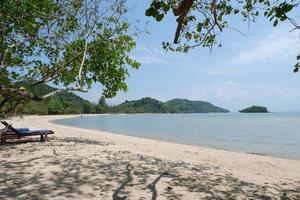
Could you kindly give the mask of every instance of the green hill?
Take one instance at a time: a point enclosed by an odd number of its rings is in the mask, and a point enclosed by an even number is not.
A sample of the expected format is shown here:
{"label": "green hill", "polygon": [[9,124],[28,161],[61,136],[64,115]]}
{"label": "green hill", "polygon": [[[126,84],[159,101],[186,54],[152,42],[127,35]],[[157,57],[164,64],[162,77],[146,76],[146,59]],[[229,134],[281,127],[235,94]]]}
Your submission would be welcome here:
{"label": "green hill", "polygon": [[[43,115],[52,114],[77,114],[82,112],[85,113],[95,113],[95,105],[86,100],[85,100],[77,95],[69,92],[62,92],[50,98],[40,102],[30,102],[24,106],[23,111],[21,111],[25,114],[39,114]],[[49,93],[56,90],[56,89],[52,87],[45,84],[41,84],[33,87],[31,91],[34,95],[41,96]]]}
{"label": "green hill", "polygon": [[216,106],[210,103],[202,101],[193,101],[185,99],[173,99],[171,100],[166,102],[165,104],[172,112],[181,113],[209,113],[213,112],[226,113],[230,111]]}
{"label": "green hill", "polygon": [[166,113],[169,111],[165,104],[164,103],[155,99],[148,97],[138,100],[130,101],[125,101],[125,102],[118,105],[112,107],[111,110],[112,112],[117,113]]}
{"label": "green hill", "polygon": [[164,103],[155,99],[148,97],[139,100],[129,101],[125,101],[125,102],[118,105],[111,107],[111,111],[115,113],[202,113],[219,112],[224,113],[229,112],[228,110],[218,107],[217,107],[210,103],[202,101],[192,101],[184,99],[175,99],[168,101]]}
{"label": "green hill", "polygon": [[240,110],[239,112],[244,113],[267,113],[269,112],[267,108],[262,106],[257,106],[253,105],[253,106]]}
{"label": "green hill", "polygon": [[[22,112],[25,114],[38,114],[42,115],[53,114],[67,114],[90,113],[105,113],[109,112],[114,113],[203,113],[218,112],[225,113],[230,111],[216,106],[210,103],[202,101],[192,101],[185,99],[175,99],[165,102],[165,103],[155,99],[148,97],[140,99],[141,100],[126,101],[118,105],[108,107],[105,101],[105,98],[101,98],[101,101],[96,105],[82,98],[77,95],[70,92],[64,92],[45,100],[41,102],[30,102],[24,106]],[[44,95],[56,90],[56,89],[52,87],[45,84],[41,84],[34,87],[31,92],[35,95]]]}
{"label": "green hill", "polygon": [[50,86],[46,84],[40,84],[36,85],[31,88],[31,93],[32,91],[33,95],[38,96],[42,96],[47,94],[51,92],[56,90],[55,88]]}

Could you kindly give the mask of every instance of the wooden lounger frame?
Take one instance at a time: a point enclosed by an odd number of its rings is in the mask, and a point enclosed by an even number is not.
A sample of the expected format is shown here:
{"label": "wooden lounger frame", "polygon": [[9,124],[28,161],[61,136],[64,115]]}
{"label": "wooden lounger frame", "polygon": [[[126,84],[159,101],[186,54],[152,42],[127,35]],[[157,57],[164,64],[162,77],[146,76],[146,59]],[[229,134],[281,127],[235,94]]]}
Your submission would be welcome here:
{"label": "wooden lounger frame", "polygon": [[43,133],[32,133],[24,135],[24,134],[13,127],[11,126],[13,125],[6,123],[8,122],[2,121],[0,122],[5,126],[4,128],[0,130],[0,143],[6,143],[6,140],[9,139],[19,139],[23,137],[32,136],[36,136],[40,135],[40,138],[43,142],[47,140],[48,138],[48,134],[54,134],[54,132],[52,131],[47,132]]}

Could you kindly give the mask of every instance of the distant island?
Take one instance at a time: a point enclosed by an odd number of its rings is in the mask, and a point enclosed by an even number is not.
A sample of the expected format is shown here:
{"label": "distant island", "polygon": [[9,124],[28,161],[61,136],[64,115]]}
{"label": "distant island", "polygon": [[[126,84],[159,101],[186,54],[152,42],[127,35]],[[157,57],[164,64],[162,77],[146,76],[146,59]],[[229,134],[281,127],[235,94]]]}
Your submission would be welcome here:
{"label": "distant island", "polygon": [[[26,114],[36,114],[40,115],[57,114],[70,114],[87,113],[85,114],[94,113],[100,114],[103,113],[228,113],[229,110],[216,106],[208,102],[202,101],[193,101],[186,99],[174,99],[164,102],[148,97],[143,98],[139,100],[126,101],[120,104],[111,106],[107,105],[105,98],[101,97],[98,103],[92,103],[88,101],[83,99],[77,95],[69,92],[64,92],[50,98],[44,101],[40,102],[31,102],[25,105],[21,111],[21,113]],[[41,85],[34,87],[31,92],[36,95],[43,95],[55,90],[56,89],[45,84],[41,84]]]}
{"label": "distant island", "polygon": [[241,113],[267,113],[269,112],[267,108],[262,106],[256,106],[254,105],[252,106],[238,111]]}

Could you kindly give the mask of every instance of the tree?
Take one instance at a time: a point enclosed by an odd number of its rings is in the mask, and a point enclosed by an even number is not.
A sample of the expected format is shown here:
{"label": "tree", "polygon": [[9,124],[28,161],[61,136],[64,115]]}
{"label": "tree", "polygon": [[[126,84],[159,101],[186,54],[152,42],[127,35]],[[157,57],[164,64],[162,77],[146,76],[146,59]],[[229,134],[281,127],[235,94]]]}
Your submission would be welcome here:
{"label": "tree", "polygon": [[100,96],[102,97],[99,99],[98,105],[95,106],[95,109],[96,113],[101,114],[99,113],[104,113],[108,112],[109,108],[109,106],[107,104],[104,96]]}
{"label": "tree", "polygon": [[27,114],[32,114],[43,115],[47,115],[48,113],[48,109],[44,102],[31,102],[27,104],[27,105],[22,112],[22,113]]}
{"label": "tree", "polygon": [[102,106],[103,107],[107,107],[107,104],[104,96],[100,96],[102,97],[99,99],[98,105]]}
{"label": "tree", "polygon": [[[237,0],[224,0],[226,1],[216,0],[153,0],[146,12],[146,16],[154,17],[157,21],[161,21],[168,12],[172,10],[174,15],[179,17],[177,19],[178,25],[175,33],[174,42],[163,42],[163,47],[167,50],[183,52],[187,52],[191,49],[201,46],[211,48],[215,45],[221,46],[221,44],[218,40],[221,33],[227,29],[233,29],[230,25],[230,16],[235,15],[239,15],[245,21],[252,22],[256,21],[257,17],[262,14],[273,23],[273,26],[277,26],[279,22],[289,21],[294,27],[293,31],[300,31],[300,26],[292,16],[294,13],[298,14],[300,1],[298,0],[278,0],[274,1],[264,0],[247,0],[243,1]],[[296,59],[296,63],[294,67],[294,72],[298,71],[300,67],[300,53]]]}
{"label": "tree", "polygon": [[98,104],[99,105],[95,105],[95,113],[100,114],[106,113],[107,112],[107,108],[104,107]]}
{"label": "tree", "polygon": [[75,103],[75,104],[69,106],[64,109],[64,114],[78,114],[82,112],[81,110],[81,106]]}
{"label": "tree", "polygon": [[[129,53],[136,46],[133,37],[135,33],[130,27],[124,16],[127,11],[125,4],[127,0],[114,0],[110,1],[94,0],[57,1],[53,0],[25,0],[19,1],[3,0],[0,7],[0,112],[11,112],[16,106],[31,100],[40,101],[63,91],[87,91],[95,81],[103,85],[103,94],[107,97],[114,97],[119,90],[127,91],[125,80],[128,75],[128,67],[138,68],[140,63],[130,58]],[[57,85],[64,87],[41,96],[36,96],[31,91],[33,86],[48,82]]]}
{"label": "tree", "polygon": [[47,102],[46,103],[46,104],[48,111],[49,114],[63,114],[63,106],[60,100],[58,99],[60,98],[53,98]]}
{"label": "tree", "polygon": [[95,112],[95,108],[94,107],[90,102],[86,101],[82,103],[82,109],[83,113],[89,114],[90,113],[94,113]]}

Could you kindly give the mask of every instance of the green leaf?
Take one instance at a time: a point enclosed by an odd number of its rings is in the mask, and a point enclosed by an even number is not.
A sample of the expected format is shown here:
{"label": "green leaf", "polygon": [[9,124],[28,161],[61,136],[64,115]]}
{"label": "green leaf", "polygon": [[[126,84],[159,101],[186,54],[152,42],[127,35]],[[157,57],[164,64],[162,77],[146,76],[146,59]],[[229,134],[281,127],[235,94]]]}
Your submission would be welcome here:
{"label": "green leaf", "polygon": [[300,65],[300,63],[296,63],[294,67],[293,73],[294,71],[295,73],[299,71]]}
{"label": "green leaf", "polygon": [[145,13],[146,16],[154,16],[156,12],[155,8],[151,7],[147,9]]}
{"label": "green leaf", "polygon": [[164,17],[164,14],[157,14],[155,18],[156,18],[157,21],[161,21]]}
{"label": "green leaf", "polygon": [[238,14],[239,12],[239,10],[238,9],[234,9],[234,14]]}
{"label": "green leaf", "polygon": [[284,12],[286,12],[286,13],[290,11],[294,8],[294,5],[286,3],[285,5],[284,3],[283,10],[284,8]]}
{"label": "green leaf", "polygon": [[198,23],[196,28],[198,32],[201,32],[202,30],[202,25],[203,27],[202,23]]}

